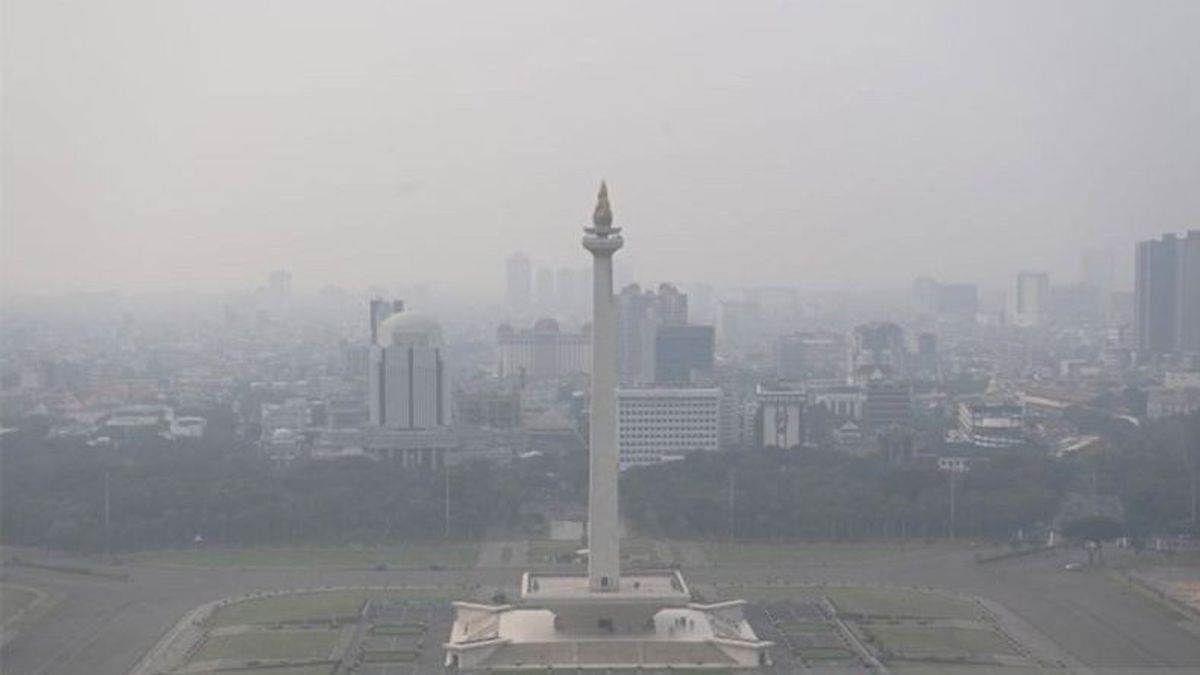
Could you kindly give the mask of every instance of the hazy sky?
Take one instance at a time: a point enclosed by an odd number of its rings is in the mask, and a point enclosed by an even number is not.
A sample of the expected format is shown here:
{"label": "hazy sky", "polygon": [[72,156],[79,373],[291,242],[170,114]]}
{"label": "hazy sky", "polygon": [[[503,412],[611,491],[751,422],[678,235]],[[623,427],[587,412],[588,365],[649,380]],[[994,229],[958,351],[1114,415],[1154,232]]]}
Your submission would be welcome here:
{"label": "hazy sky", "polygon": [[537,262],[581,266],[589,261],[578,244],[601,176],[609,180],[617,225],[626,227],[626,258],[641,279],[857,288],[909,283],[918,273],[999,286],[1023,268],[1049,269],[1056,281],[1074,281],[1084,246],[1113,247],[1127,276],[1135,240],[1200,225],[1200,1],[721,2],[325,2],[230,0],[89,1],[3,0],[3,283],[5,293],[99,290],[220,289],[259,284],[273,268],[290,268],[299,287],[413,284],[500,292],[505,256],[522,249]]}

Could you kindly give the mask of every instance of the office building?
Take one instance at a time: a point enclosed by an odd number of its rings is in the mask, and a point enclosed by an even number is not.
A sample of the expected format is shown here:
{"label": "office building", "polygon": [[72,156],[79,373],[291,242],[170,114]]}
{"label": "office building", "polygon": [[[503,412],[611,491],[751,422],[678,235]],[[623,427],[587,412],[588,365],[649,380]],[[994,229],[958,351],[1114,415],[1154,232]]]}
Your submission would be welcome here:
{"label": "office building", "polygon": [[543,318],[535,322],[532,328],[516,331],[506,323],[497,328],[498,374],[502,377],[520,376],[530,379],[544,379],[590,373],[591,336],[589,332],[568,333],[562,332],[558,323],[551,318]]}
{"label": "office building", "polygon": [[656,331],[654,348],[655,368],[654,383],[662,385],[701,384],[712,380],[714,366],[715,332],[714,327],[710,326],[676,324],[659,326]]}
{"label": "office building", "polygon": [[877,372],[887,376],[903,373],[907,365],[908,356],[903,329],[895,323],[885,322],[875,322],[858,326],[852,331],[851,364],[851,377],[856,380],[862,380]]}
{"label": "office building", "polygon": [[447,370],[444,358],[440,326],[430,318],[410,312],[401,312],[392,315],[380,323],[376,331],[376,344],[371,348],[369,368],[369,420],[371,425],[396,430],[417,430],[449,427],[451,419],[450,395]]}
{"label": "office building", "polygon": [[1037,327],[1046,325],[1050,317],[1050,296],[1049,275],[1043,272],[1023,272],[1018,275],[1015,292],[1010,308],[1010,324],[1020,327]]}
{"label": "office building", "polygon": [[801,332],[782,335],[777,338],[775,356],[777,377],[784,381],[800,381],[812,378],[844,378],[847,371],[848,348],[845,334],[833,332]]}
{"label": "office building", "polygon": [[621,468],[654,463],[680,458],[693,451],[716,451],[720,446],[721,390],[716,388],[667,387],[647,387],[643,388],[622,388],[617,390],[617,422]]}
{"label": "office building", "polygon": [[1141,242],[1137,245],[1135,264],[1135,325],[1137,350],[1143,355],[1177,353],[1200,353],[1200,230],[1192,230],[1182,237],[1172,234],[1164,235],[1161,239]]}
{"label": "office building", "polygon": [[659,287],[655,298],[656,306],[656,314],[659,324],[663,326],[682,326],[688,324],[688,295],[679,291],[675,286],[663,282]]}
{"label": "office building", "polygon": [[758,447],[790,450],[800,448],[805,440],[804,417],[804,409],[808,402],[808,396],[805,391],[797,390],[769,389],[759,385],[756,389],[757,408],[756,423],[756,443]]}
{"label": "office building", "polygon": [[958,409],[959,430],[967,442],[979,448],[994,449],[1016,447],[1024,444],[1026,440],[1024,431],[1025,423],[1025,411],[1021,405],[997,404],[991,405],[960,403]]}
{"label": "office building", "polygon": [[908,426],[912,424],[913,412],[911,384],[906,380],[876,376],[867,380],[864,387],[863,414],[865,425],[878,432],[891,426]]}

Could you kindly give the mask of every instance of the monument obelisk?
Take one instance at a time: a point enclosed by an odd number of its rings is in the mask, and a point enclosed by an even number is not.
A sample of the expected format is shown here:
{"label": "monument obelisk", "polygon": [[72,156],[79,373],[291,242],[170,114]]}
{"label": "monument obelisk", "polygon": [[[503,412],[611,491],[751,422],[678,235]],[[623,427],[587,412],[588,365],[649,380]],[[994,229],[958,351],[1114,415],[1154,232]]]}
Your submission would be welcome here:
{"label": "monument obelisk", "polygon": [[593,255],[593,303],[588,516],[588,575],[572,571],[526,571],[520,580],[520,604],[484,604],[468,601],[455,601],[455,619],[445,646],[447,667],[482,673],[536,670],[630,672],[649,670],[758,668],[770,664],[771,642],[760,640],[743,614],[744,601],[732,600],[708,604],[696,603],[679,570],[631,570],[622,585],[619,550],[618,489],[619,461],[616,420],[616,371],[617,331],[613,289],[613,256],[624,244],[619,228],[615,228],[606,185],[602,181],[590,228],[584,228],[583,247]]}
{"label": "monument obelisk", "polygon": [[617,591],[620,586],[618,487],[619,462],[617,442],[616,403],[616,374],[617,330],[613,291],[613,256],[623,245],[620,229],[612,227],[613,216],[609,202],[606,183],[602,181],[592,219],[593,226],[585,229],[582,245],[593,257],[593,297],[592,352],[589,429],[589,493],[587,526],[589,589],[594,592]]}

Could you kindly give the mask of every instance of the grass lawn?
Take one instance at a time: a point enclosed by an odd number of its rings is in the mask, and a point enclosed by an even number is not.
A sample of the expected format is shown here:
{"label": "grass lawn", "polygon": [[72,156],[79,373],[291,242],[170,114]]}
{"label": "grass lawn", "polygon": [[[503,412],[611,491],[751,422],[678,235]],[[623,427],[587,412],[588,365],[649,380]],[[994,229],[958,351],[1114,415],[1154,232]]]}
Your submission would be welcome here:
{"label": "grass lawn", "polygon": [[40,597],[38,592],[32,589],[10,584],[0,584],[0,625],[6,625],[19,614],[33,605]]}
{"label": "grass lawn", "polygon": [[853,659],[854,655],[850,652],[844,649],[832,647],[821,647],[817,648],[802,648],[798,651],[802,657],[809,660],[818,661],[836,661]]}
{"label": "grass lawn", "polygon": [[1039,668],[1022,665],[964,665],[944,663],[900,663],[888,665],[888,670],[892,671],[892,675],[956,675],[960,674],[965,675],[1047,675],[1053,673],[1063,673],[1063,670],[1044,670]]}
{"label": "grass lawn", "polygon": [[397,636],[416,636],[423,635],[426,631],[426,627],[418,624],[383,624],[372,626],[369,632],[374,635]]}
{"label": "grass lawn", "polygon": [[527,555],[530,563],[541,564],[557,563],[558,557],[572,555],[582,547],[579,541],[530,540]]}
{"label": "grass lawn", "polygon": [[896,653],[929,654],[952,656],[963,654],[990,654],[1015,656],[1019,655],[1001,635],[992,630],[951,627],[931,627],[911,625],[876,625],[863,628],[871,634],[886,648]]}
{"label": "grass lawn", "polygon": [[936,619],[974,619],[976,615],[976,606],[968,601],[936,593],[915,590],[844,587],[832,587],[820,591],[831,599],[841,613],[880,616],[906,616]]}
{"label": "grass lawn", "polygon": [[172,551],[155,554],[149,558],[150,562],[187,566],[216,567],[232,566],[241,567],[326,567],[370,568],[382,565],[393,567],[427,567],[433,565],[452,567],[472,567],[477,560],[478,548],[477,544],[412,544],[399,546],[365,547],[278,547],[206,548]]}
{"label": "grass lawn", "polygon": [[776,625],[781,631],[792,634],[803,633],[824,632],[828,632],[832,630],[832,625],[818,621],[793,621],[791,622],[782,622]]}
{"label": "grass lawn", "polygon": [[810,565],[833,564],[886,558],[903,553],[931,548],[923,545],[859,544],[818,543],[806,544],[777,544],[725,543],[709,542],[701,546],[710,563],[717,566],[776,565]]}
{"label": "grass lawn", "polygon": [[195,662],[218,659],[257,660],[293,658],[297,659],[310,658],[328,659],[336,643],[340,631],[331,630],[323,631],[278,631],[264,630],[230,635],[210,637],[190,660]]}
{"label": "grass lawn", "polygon": [[363,589],[298,593],[246,600],[217,609],[207,622],[210,627],[250,624],[264,624],[310,620],[315,622],[329,621],[331,617],[342,618],[357,616],[363,602],[367,597],[412,600],[451,600],[462,594],[453,589],[409,588],[407,589],[371,590]]}
{"label": "grass lawn", "polygon": [[224,675],[330,675],[333,669],[331,664],[321,665],[299,666],[293,667],[240,669],[228,671],[224,671]]}
{"label": "grass lawn", "polygon": [[620,541],[620,551],[622,556],[628,559],[635,559],[655,563],[659,562],[655,548],[652,541],[641,539],[634,539]]}

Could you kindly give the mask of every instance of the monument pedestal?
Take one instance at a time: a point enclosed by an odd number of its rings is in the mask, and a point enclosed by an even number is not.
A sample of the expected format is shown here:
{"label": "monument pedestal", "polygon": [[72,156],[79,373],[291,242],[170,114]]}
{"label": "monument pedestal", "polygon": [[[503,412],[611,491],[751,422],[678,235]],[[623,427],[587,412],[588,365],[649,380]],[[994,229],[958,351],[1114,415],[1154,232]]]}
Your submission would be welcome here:
{"label": "monument pedestal", "polygon": [[743,601],[708,604],[694,603],[680,573],[668,571],[621,576],[621,588],[605,591],[591,591],[587,576],[526,574],[522,578],[520,605],[486,605],[462,602],[455,603],[456,613],[450,641],[445,646],[447,667],[469,670],[564,669],[752,668],[768,665],[770,642],[759,640],[742,614]]}

